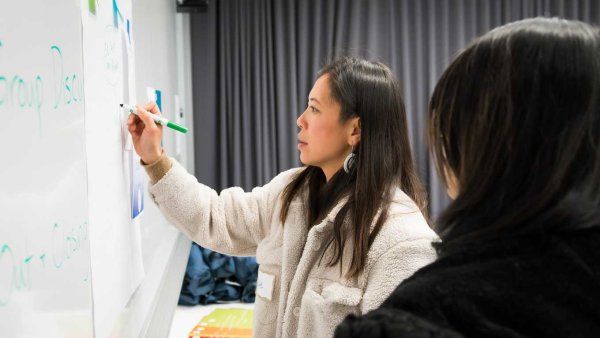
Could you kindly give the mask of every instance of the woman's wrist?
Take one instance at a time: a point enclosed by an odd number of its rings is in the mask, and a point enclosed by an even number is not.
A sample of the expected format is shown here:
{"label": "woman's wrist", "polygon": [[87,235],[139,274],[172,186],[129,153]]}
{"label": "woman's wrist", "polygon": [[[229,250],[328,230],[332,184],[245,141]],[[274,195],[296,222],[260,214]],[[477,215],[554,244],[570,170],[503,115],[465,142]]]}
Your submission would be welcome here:
{"label": "woman's wrist", "polygon": [[146,165],[150,165],[154,164],[160,160],[164,152],[164,151],[162,148],[152,156],[147,156],[141,157],[142,164]]}
{"label": "woman's wrist", "polygon": [[150,164],[146,164],[143,162],[141,163],[149,176],[151,185],[157,182],[166,175],[166,174],[171,168],[173,164],[170,159],[163,151],[161,155],[158,160]]}

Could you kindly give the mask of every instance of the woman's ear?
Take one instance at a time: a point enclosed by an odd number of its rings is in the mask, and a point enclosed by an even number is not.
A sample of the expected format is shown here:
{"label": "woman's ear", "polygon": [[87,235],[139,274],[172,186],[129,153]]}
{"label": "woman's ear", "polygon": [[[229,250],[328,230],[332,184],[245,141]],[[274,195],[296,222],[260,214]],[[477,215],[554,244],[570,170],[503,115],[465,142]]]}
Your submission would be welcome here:
{"label": "woman's ear", "polygon": [[349,120],[349,127],[350,133],[348,143],[353,146],[356,146],[360,141],[361,137],[361,133],[360,118],[358,117],[354,117]]}

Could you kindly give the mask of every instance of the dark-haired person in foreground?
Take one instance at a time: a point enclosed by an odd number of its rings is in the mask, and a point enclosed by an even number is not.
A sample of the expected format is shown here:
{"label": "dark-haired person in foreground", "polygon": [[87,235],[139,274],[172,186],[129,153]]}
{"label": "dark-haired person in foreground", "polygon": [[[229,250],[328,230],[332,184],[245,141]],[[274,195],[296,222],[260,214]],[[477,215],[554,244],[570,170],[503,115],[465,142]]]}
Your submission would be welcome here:
{"label": "dark-haired person in foreground", "polygon": [[443,74],[434,91],[430,104],[430,143],[438,166],[454,200],[438,220],[437,230],[443,242],[438,247],[438,259],[403,282],[379,308],[362,316],[350,315],[336,330],[335,337],[600,337],[600,35],[598,29],[580,22],[556,19],[536,18],[512,23],[495,29],[476,40],[457,57]]}

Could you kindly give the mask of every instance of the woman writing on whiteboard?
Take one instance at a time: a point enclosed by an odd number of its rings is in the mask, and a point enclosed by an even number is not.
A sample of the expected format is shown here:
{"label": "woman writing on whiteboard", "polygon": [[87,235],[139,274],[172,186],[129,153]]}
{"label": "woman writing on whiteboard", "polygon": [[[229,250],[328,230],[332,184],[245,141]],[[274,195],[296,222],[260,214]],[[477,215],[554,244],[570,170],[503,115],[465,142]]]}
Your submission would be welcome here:
{"label": "woman writing on whiteboard", "polygon": [[299,159],[306,166],[282,172],[266,185],[245,193],[239,188],[224,189],[220,194],[199,182],[174,160],[164,154],[160,145],[163,130],[154,123],[149,114],[160,114],[155,104],[150,104],[129,117],[128,125],[135,147],[150,177],[150,195],[169,221],[201,246],[229,255],[248,256],[255,255],[260,266],[257,284],[253,333],[258,337],[330,337],[336,325],[348,314],[362,314],[378,306],[391,292],[398,283],[435,258],[431,242],[437,238],[421,213],[425,203],[421,186],[415,172],[408,139],[406,118],[399,85],[389,69],[383,64],[341,57],[320,71],[309,95],[307,109],[297,118]]}

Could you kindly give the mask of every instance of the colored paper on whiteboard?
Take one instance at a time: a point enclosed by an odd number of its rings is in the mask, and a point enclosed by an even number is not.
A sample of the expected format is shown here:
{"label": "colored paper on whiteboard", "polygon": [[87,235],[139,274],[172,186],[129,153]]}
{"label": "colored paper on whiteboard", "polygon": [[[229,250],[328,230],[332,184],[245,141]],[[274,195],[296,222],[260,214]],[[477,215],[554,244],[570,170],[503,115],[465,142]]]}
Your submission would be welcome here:
{"label": "colored paper on whiteboard", "polygon": [[146,89],[146,95],[148,100],[151,101],[155,102],[156,100],[156,90],[152,87],[147,86]]}
{"label": "colored paper on whiteboard", "polygon": [[161,112],[163,111],[162,108],[162,95],[160,90],[156,90],[155,93],[156,99],[155,101],[158,107]]}
{"label": "colored paper on whiteboard", "polygon": [[162,112],[162,95],[161,91],[149,86],[147,87],[146,88],[146,92],[147,98],[148,100],[156,103],[160,111]]}
{"label": "colored paper on whiteboard", "polygon": [[134,219],[143,211],[144,207],[144,172],[139,160],[139,156],[133,151],[130,151],[131,184],[130,190],[131,192],[131,218]]}
{"label": "colored paper on whiteboard", "polygon": [[117,4],[117,0],[113,0],[112,2],[113,12],[113,24],[115,28],[118,28],[119,26],[119,21],[123,22],[124,20],[123,16],[119,8],[119,5]]}
{"label": "colored paper on whiteboard", "polygon": [[88,4],[89,10],[90,13],[95,15],[96,13],[96,1],[98,0],[88,0]]}

